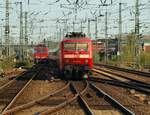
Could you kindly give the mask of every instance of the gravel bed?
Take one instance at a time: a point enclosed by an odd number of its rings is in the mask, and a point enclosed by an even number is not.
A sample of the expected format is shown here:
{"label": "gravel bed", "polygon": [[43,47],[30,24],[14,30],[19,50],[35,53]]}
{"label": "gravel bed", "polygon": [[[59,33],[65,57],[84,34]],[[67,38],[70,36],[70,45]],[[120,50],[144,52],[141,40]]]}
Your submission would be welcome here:
{"label": "gravel bed", "polygon": [[1,113],[3,109],[4,109],[6,105],[9,105],[7,104],[11,102],[11,101],[24,86],[27,82],[28,81],[23,80],[25,81],[16,81],[16,80],[11,84],[10,84],[5,87],[3,88],[5,89],[1,89],[0,92],[0,113]]}
{"label": "gravel bed", "polygon": [[98,96],[96,91],[95,91],[89,87],[87,91],[86,92],[83,97],[84,99],[92,110],[92,112],[96,115],[104,115],[104,114],[108,115],[112,115],[112,114],[116,115],[120,115],[121,113],[119,112],[106,101],[104,99],[102,95],[100,95]]}
{"label": "gravel bed", "polygon": [[[50,115],[85,115],[84,111],[80,108],[76,108],[75,106],[69,106],[69,105],[51,114],[47,114]],[[43,111],[43,108],[45,111],[46,107],[48,109],[51,107],[45,106],[34,106],[34,107],[24,110],[20,111],[15,113],[15,115],[32,115],[39,111]]]}
{"label": "gravel bed", "polygon": [[94,91],[90,88],[88,88],[88,89],[83,96],[84,99],[87,103],[91,109],[96,109],[97,110],[101,109],[102,110],[106,109],[106,110],[110,109],[114,109],[113,108],[109,103],[105,101],[103,97],[99,96],[101,97],[98,96],[96,91]]}
{"label": "gravel bed", "polygon": [[4,76],[0,76],[0,87],[7,83],[8,82],[12,79],[20,74],[26,70],[18,69],[11,69],[13,70],[9,70],[2,75]]}
{"label": "gravel bed", "polygon": [[123,115],[121,114],[116,110],[92,110],[94,114],[95,115]]}
{"label": "gravel bed", "polygon": [[[74,97],[73,96],[73,95],[71,96],[68,91],[70,91],[69,88],[68,89],[60,93],[58,94],[60,95],[55,95],[51,97],[50,96],[47,100],[46,98],[45,101],[40,102],[37,104],[29,108],[16,112],[15,115],[29,115],[37,113],[41,111],[43,111],[47,109],[49,109],[59,104],[64,102],[66,99]],[[52,113],[52,115],[84,115],[84,112],[83,111],[79,106],[77,102],[73,101],[72,104],[69,104],[63,108],[60,108],[62,109],[55,111],[57,112]]]}
{"label": "gravel bed", "polygon": [[76,100],[74,101],[70,104],[66,106],[60,110],[59,110],[56,112],[48,115],[85,115],[85,112],[84,111],[80,106],[79,104]]}
{"label": "gravel bed", "polygon": [[86,86],[86,82],[84,81],[72,81],[73,86],[78,90],[76,91],[82,92]]}
{"label": "gravel bed", "polygon": [[10,80],[6,78],[0,78],[0,88],[2,86]]}
{"label": "gravel bed", "polygon": [[46,109],[50,108],[47,106],[40,106],[34,105],[34,106],[27,109],[24,109],[14,113],[16,115],[34,115],[36,112],[41,111],[43,111],[41,110],[48,108]]}
{"label": "gravel bed", "polygon": [[[114,108],[107,102],[102,98],[104,97],[98,97],[96,92],[94,91],[89,87],[85,93],[84,92],[83,97],[89,106],[92,110],[92,112],[96,115],[105,115],[103,114],[110,115],[120,115],[120,112],[119,112]],[[75,86],[78,91],[82,91],[85,87],[84,85],[86,84],[82,81],[83,82],[79,81],[74,81],[73,84]],[[74,105],[78,103],[73,103]]]}
{"label": "gravel bed", "polygon": [[140,99],[135,97],[132,93],[132,95],[129,95],[129,93],[126,89],[113,86],[105,84],[97,83],[95,83],[99,88],[103,90],[114,98],[122,104],[128,108],[133,111],[137,114],[144,115],[149,115],[150,113],[150,106],[141,101]]}
{"label": "gravel bed", "polygon": [[29,102],[39,98],[48,94],[55,91],[56,90],[57,90],[64,86],[66,84],[62,81],[58,81],[56,82],[54,81],[52,82],[45,80],[46,81],[36,80],[34,81],[32,81],[31,84],[28,84],[30,85],[26,88],[21,96],[16,102],[13,107],[16,106],[18,106]]}

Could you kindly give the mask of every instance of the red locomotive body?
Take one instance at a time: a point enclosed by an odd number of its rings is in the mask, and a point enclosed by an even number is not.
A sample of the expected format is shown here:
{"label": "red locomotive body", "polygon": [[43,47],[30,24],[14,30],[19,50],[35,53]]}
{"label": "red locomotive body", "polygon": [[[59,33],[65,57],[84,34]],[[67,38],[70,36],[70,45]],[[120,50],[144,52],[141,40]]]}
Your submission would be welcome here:
{"label": "red locomotive body", "polygon": [[49,56],[48,52],[48,48],[43,44],[38,44],[34,49],[34,61],[35,63],[44,62],[48,61],[48,54]]}
{"label": "red locomotive body", "polygon": [[92,40],[84,36],[75,36],[65,38],[61,43],[60,49],[60,70],[61,70],[67,75],[72,76],[76,74],[77,74],[79,78],[79,74],[89,73],[93,66],[92,49]]}

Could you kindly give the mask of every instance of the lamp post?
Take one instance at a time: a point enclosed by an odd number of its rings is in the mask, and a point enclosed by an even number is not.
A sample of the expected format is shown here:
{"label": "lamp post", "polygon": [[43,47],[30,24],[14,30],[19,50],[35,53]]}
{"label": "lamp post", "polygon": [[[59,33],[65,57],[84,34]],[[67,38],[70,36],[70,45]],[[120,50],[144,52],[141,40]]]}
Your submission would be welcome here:
{"label": "lamp post", "polygon": [[120,58],[121,49],[121,45],[122,31],[122,11],[121,13],[122,7],[122,3],[119,3],[119,31],[118,44],[117,55],[118,59],[117,57],[117,62],[118,66],[120,66],[121,56]]}
{"label": "lamp post", "polygon": [[107,30],[108,32],[107,21],[107,10],[105,13],[105,62],[107,65],[108,58],[107,54],[108,52],[107,53],[108,47],[108,35]]}

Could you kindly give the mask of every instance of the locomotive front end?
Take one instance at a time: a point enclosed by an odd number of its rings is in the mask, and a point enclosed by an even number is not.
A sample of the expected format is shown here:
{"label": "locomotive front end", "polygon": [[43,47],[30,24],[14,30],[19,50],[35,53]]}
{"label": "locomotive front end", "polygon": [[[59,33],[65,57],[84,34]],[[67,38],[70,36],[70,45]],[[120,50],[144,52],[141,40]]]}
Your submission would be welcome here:
{"label": "locomotive front end", "polygon": [[61,47],[61,68],[63,71],[65,75],[66,76],[78,78],[82,78],[84,74],[88,74],[88,76],[91,70],[93,65],[92,52],[92,41],[88,38],[81,38],[79,39],[67,39],[63,40]]}
{"label": "locomotive front end", "polygon": [[34,48],[34,63],[44,63],[48,61],[48,48],[46,46],[42,44],[43,45],[39,44]]}

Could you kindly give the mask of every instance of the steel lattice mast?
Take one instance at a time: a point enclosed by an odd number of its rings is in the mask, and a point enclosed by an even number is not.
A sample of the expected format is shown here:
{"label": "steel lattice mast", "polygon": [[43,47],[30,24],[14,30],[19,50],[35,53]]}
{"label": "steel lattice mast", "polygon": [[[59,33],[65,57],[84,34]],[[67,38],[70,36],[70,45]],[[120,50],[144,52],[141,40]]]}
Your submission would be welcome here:
{"label": "steel lattice mast", "polygon": [[10,51],[8,50],[10,50],[9,45],[10,47],[10,40],[9,35],[10,31],[9,22],[9,0],[6,0],[6,6],[5,19],[5,50],[6,56],[9,56],[10,55]]}

